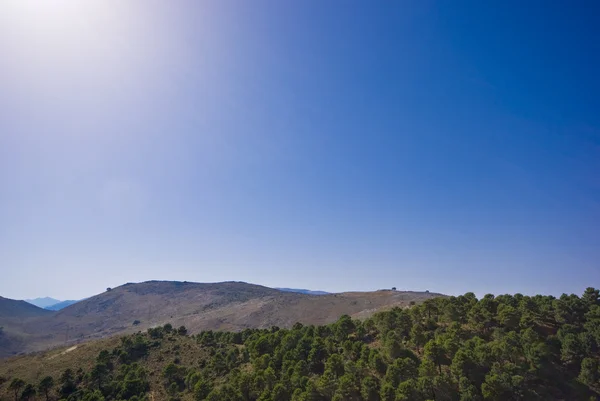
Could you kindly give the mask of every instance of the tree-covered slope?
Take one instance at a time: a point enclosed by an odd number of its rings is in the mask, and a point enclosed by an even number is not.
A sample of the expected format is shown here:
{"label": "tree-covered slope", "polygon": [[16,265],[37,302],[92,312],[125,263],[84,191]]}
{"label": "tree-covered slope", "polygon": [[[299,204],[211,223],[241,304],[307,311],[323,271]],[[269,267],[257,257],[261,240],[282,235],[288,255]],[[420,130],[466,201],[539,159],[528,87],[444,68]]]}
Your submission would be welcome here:
{"label": "tree-covered slope", "polygon": [[207,331],[189,337],[185,328],[175,329],[168,325],[118,339],[84,345],[79,349],[22,357],[7,361],[0,368],[4,383],[0,391],[6,397],[29,399],[36,391],[44,397],[47,389],[50,399],[91,400],[200,400],[323,401],[327,400],[372,401],[563,400],[597,400],[599,387],[600,301],[598,291],[590,288],[581,296],[565,295],[557,299],[551,296],[487,295],[479,300],[471,293],[456,297],[430,299],[419,305],[382,312],[361,322],[344,315],[334,324],[319,326],[296,325],[290,329],[247,329],[240,332],[219,332]]}

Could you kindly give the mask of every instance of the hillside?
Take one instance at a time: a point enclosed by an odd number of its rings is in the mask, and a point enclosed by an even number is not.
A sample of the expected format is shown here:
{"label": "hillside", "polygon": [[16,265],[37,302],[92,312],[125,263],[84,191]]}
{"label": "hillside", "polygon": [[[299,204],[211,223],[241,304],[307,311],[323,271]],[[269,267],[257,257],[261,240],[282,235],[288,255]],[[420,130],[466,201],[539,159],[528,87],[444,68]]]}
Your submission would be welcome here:
{"label": "hillside", "polygon": [[23,329],[23,325],[30,320],[54,314],[53,312],[35,306],[25,301],[14,300],[0,297],[0,358],[12,354],[14,350],[25,349],[31,338]]}
{"label": "hillside", "polygon": [[[322,326],[295,325],[290,329],[249,329],[234,333],[207,331],[191,336],[185,327],[174,327],[169,324],[125,337],[99,340],[47,352],[12,358],[0,364],[0,399],[27,398],[37,384],[46,378],[49,399],[117,400],[298,401],[463,401],[508,401],[512,400],[553,401],[598,400],[600,386],[599,353],[600,333],[600,291],[589,288],[582,297],[564,295],[558,299],[550,296],[488,295],[479,300],[471,293],[456,297],[438,297],[409,308],[396,308],[376,314],[365,320],[356,320],[344,315],[333,324]],[[8,389],[11,383],[18,384],[16,394]]]}
{"label": "hillside", "polygon": [[184,325],[193,333],[206,329],[225,330],[241,330],[247,328],[290,327],[297,322],[308,324],[322,324],[331,323],[344,313],[359,318],[368,317],[376,311],[394,306],[408,305],[412,301],[417,302],[440,295],[427,293],[383,291],[374,292],[333,294],[318,296],[279,291],[274,289],[240,282],[231,282],[204,284],[200,283],[151,281],[137,284],[127,284],[74,304],[50,315],[21,320],[17,327],[0,319],[0,324],[20,334],[25,339],[20,346],[0,349],[0,358],[22,352],[38,351],[57,345],[78,343],[91,339],[104,337],[120,333],[128,333],[171,322],[176,326]]}
{"label": "hillside", "polygon": [[0,296],[0,318],[15,318],[17,319],[48,315],[52,314],[52,312],[46,310],[31,304],[25,301],[14,300],[6,298]]}

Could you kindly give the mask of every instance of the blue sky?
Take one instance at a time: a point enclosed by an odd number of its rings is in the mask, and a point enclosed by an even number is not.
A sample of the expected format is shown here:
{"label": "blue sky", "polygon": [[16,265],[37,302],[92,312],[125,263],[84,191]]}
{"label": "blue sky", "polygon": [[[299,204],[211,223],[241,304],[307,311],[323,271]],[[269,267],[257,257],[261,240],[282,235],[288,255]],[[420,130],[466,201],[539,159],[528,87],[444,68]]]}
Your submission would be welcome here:
{"label": "blue sky", "polygon": [[143,1],[8,0],[0,5],[0,186],[0,295],[18,299],[47,295],[63,299],[82,298],[124,283],[156,279],[208,282],[238,280],[268,285],[342,291],[393,287],[449,293],[581,293],[586,286],[600,286],[600,32],[597,26],[600,11],[597,2],[453,2],[263,1],[175,2]]}

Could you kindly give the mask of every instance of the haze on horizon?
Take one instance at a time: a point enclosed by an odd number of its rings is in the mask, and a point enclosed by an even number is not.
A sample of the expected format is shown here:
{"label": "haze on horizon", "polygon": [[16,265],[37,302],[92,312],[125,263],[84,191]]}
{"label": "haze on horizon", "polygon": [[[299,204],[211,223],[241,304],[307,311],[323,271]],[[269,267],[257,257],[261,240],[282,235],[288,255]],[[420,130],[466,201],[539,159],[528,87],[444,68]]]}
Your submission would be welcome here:
{"label": "haze on horizon", "polygon": [[243,281],[270,286],[335,291],[389,288],[442,292],[578,294],[600,282],[600,52],[599,3],[582,1],[572,3],[470,2],[405,1],[396,3],[229,1],[4,0],[0,6],[0,296],[19,299],[49,296],[61,299],[80,299],[124,283],[155,279],[206,282]]}

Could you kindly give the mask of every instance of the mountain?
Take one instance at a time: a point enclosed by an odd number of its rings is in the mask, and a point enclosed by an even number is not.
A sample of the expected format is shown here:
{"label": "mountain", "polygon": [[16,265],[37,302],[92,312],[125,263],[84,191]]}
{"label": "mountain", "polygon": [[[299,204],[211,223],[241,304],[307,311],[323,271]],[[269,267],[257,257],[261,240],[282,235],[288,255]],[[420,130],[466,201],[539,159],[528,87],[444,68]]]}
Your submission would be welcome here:
{"label": "mountain", "polygon": [[332,294],[317,296],[283,291],[242,282],[204,283],[151,281],[137,284],[130,283],[76,303],[54,313],[22,320],[16,324],[0,320],[0,325],[19,333],[24,340],[20,346],[0,349],[0,357],[22,352],[38,351],[61,344],[75,344],[91,339],[135,332],[170,322],[175,326],[185,325],[191,333],[207,329],[239,331],[248,328],[290,327],[297,322],[305,324],[323,324],[333,322],[344,314],[359,318],[368,317],[378,310],[407,305],[412,301],[418,302],[441,294],[410,292],[373,292]]}
{"label": "mountain", "polygon": [[79,301],[75,300],[71,300],[61,301],[53,298],[47,297],[42,298],[38,298],[34,299],[26,300],[25,301],[31,304],[47,310],[54,311],[58,311]]}
{"label": "mountain", "polygon": [[24,301],[8,299],[0,296],[0,318],[5,319],[18,319],[42,316],[51,314],[53,313]]}
{"label": "mountain", "polygon": [[41,308],[46,308],[59,303],[62,301],[49,297],[42,297],[44,298],[29,299],[24,301]]}
{"label": "mountain", "polygon": [[283,288],[274,288],[280,291],[298,293],[310,295],[325,295],[330,294],[330,293],[322,291],[316,291],[304,289]]}
{"label": "mountain", "polygon": [[60,302],[59,302],[50,306],[45,307],[44,309],[54,311],[58,311],[63,309],[68,306],[72,305],[78,302],[80,302],[76,300],[68,300]]}

